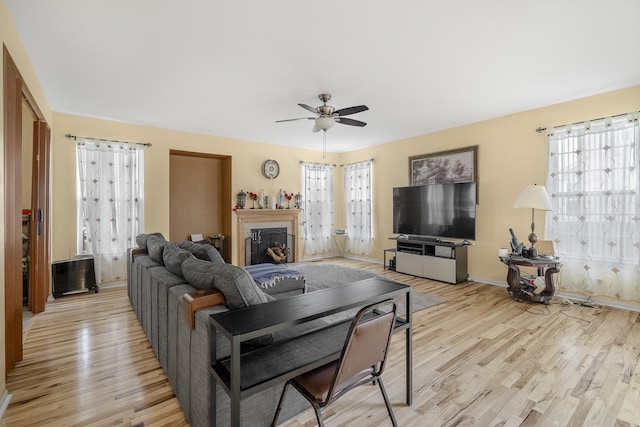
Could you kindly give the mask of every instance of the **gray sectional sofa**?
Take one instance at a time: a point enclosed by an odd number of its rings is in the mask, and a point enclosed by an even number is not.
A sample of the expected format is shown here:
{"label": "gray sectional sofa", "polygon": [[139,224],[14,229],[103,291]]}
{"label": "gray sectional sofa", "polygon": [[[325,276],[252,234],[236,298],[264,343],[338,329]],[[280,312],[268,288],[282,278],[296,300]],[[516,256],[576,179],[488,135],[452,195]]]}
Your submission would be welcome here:
{"label": "gray sectional sofa", "polygon": [[[217,387],[217,416],[215,421],[209,418],[211,376],[208,371],[209,361],[209,336],[211,329],[207,318],[212,314],[256,304],[305,292],[304,280],[297,278],[260,288],[246,269],[225,263],[213,245],[195,243],[187,241],[178,243],[166,241],[160,233],[138,235],[136,242],[138,247],[129,249],[128,282],[129,298],[156,355],[163,368],[189,422],[194,426],[229,425],[229,398],[221,387]],[[241,402],[241,424],[252,427],[270,425],[283,385],[278,385],[251,396]],[[225,295],[226,305],[218,305],[201,309],[195,312],[195,328],[191,329],[184,320],[182,303],[184,294],[194,291],[215,288]],[[308,323],[273,336],[262,337],[254,344],[261,345],[294,337],[327,324],[321,319],[313,323]],[[279,420],[285,420],[300,412],[309,408],[308,402],[293,392],[288,398]],[[218,356],[228,355],[229,348],[227,339],[217,337]],[[335,337],[341,340],[345,337]]]}

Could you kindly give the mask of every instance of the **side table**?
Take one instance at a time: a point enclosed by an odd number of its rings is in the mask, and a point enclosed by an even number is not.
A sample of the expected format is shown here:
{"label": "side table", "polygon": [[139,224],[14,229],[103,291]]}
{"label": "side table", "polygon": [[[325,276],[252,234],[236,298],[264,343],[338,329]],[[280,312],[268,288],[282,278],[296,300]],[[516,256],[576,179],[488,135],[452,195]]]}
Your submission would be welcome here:
{"label": "side table", "polygon": [[209,236],[209,238],[213,245],[219,252],[221,256],[224,256],[223,251],[223,244],[225,237],[224,235],[218,234],[219,235]]}
{"label": "side table", "polygon": [[[553,281],[553,274],[559,273],[561,262],[556,258],[527,258],[515,256],[510,256],[506,257],[500,257],[501,262],[508,266],[507,282],[509,286],[508,290],[511,297],[518,302],[525,301],[532,301],[547,304],[551,301],[555,294],[555,287]],[[537,268],[537,272],[538,276],[543,276],[545,280],[545,289],[539,294],[528,293],[522,290],[520,286],[520,266],[531,267]]]}

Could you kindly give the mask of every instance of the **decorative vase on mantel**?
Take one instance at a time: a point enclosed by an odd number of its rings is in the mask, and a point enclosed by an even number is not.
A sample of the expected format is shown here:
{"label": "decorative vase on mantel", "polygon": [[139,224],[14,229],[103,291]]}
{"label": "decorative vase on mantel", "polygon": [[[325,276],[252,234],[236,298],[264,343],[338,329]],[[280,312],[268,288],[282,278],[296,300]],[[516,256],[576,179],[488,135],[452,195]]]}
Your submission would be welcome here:
{"label": "decorative vase on mantel", "polygon": [[244,209],[244,208],[246,201],[246,192],[245,192],[242,190],[238,193],[237,198],[237,202],[239,209]]}

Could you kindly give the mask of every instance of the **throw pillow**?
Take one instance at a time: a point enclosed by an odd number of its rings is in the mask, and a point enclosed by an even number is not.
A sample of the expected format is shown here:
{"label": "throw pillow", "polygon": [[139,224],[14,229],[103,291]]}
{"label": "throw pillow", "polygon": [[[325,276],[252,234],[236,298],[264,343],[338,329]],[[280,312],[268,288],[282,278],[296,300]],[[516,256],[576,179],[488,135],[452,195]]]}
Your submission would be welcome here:
{"label": "throw pillow", "polygon": [[168,242],[162,237],[156,235],[148,236],[147,243],[147,251],[151,259],[159,263],[163,264],[163,251],[164,247]]}
{"label": "throw pillow", "polygon": [[193,254],[197,258],[202,260],[209,261],[216,263],[220,263],[224,264],[225,262],[221,256],[216,248],[212,245],[205,243],[197,243],[185,240],[179,243],[180,248],[187,250]]}
{"label": "throw pillow", "polygon": [[[190,257],[181,264],[184,277],[192,286],[198,289],[206,289],[215,288],[224,294],[227,307],[231,310],[276,300],[260,290],[247,271],[231,264],[221,264]],[[246,342],[251,345],[267,345],[273,342],[273,334],[267,334]]]}
{"label": "throw pillow", "polygon": [[153,233],[143,234],[138,234],[136,237],[136,243],[139,248],[147,248],[147,241],[150,236],[156,236],[161,237],[164,241],[164,237],[161,232],[157,232]]}
{"label": "throw pillow", "polygon": [[210,268],[213,264],[207,261],[201,260],[192,255],[184,261],[181,266],[183,277],[195,288],[199,290],[214,289],[214,273]]}
{"label": "throw pillow", "polygon": [[191,257],[191,253],[188,251],[180,248],[177,243],[169,242],[165,244],[163,251],[163,259],[165,267],[172,273],[181,278],[184,278],[181,267],[182,263],[188,258]]}
{"label": "throw pillow", "polygon": [[200,260],[193,257],[184,261],[182,265],[182,271],[185,278],[191,285],[198,289],[205,289],[216,288],[225,295],[226,304],[229,309],[236,309],[263,303],[274,300],[273,297],[266,294],[259,288],[246,270],[231,264],[221,264]]}

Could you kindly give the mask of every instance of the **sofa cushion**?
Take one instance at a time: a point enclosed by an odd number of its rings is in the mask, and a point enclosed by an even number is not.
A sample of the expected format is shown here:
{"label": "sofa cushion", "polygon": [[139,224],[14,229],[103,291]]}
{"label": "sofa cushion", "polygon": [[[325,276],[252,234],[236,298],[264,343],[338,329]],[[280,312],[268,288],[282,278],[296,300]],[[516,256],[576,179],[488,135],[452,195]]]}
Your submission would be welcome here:
{"label": "sofa cushion", "polygon": [[[266,294],[260,290],[247,271],[231,264],[221,264],[190,257],[182,263],[183,277],[194,287],[198,289],[206,289],[215,288],[224,294],[227,307],[231,310],[275,300],[272,296]],[[273,342],[273,334],[267,334],[245,342],[249,345],[267,345]]]}
{"label": "sofa cushion", "polygon": [[143,248],[147,248],[147,242],[149,237],[152,236],[156,236],[160,237],[164,240],[165,240],[163,235],[159,231],[154,233],[138,234],[136,237],[136,243],[138,247]]}
{"label": "sofa cushion", "polygon": [[235,309],[267,302],[274,299],[260,290],[247,271],[239,267],[229,264],[220,264],[202,260],[191,257],[183,262],[182,267],[184,277],[191,285],[198,289],[205,289],[216,288],[225,295],[226,304],[229,309]]}
{"label": "sofa cushion", "polygon": [[181,266],[184,261],[188,258],[192,256],[190,252],[179,247],[177,243],[169,242],[165,244],[162,254],[165,267],[172,273],[178,277],[183,278]]}
{"label": "sofa cushion", "polygon": [[198,259],[194,256],[191,256],[182,263],[182,275],[190,285],[199,290],[211,289],[214,288],[214,272],[209,268],[214,264],[210,262]]}
{"label": "sofa cushion", "polygon": [[221,256],[218,251],[213,245],[205,243],[197,243],[185,240],[179,243],[180,248],[184,249],[192,253],[196,258],[207,261],[224,264],[225,262]]}
{"label": "sofa cushion", "polygon": [[163,251],[164,247],[168,242],[162,237],[155,235],[151,235],[147,240],[147,250],[149,255],[151,259],[159,263],[163,264]]}

